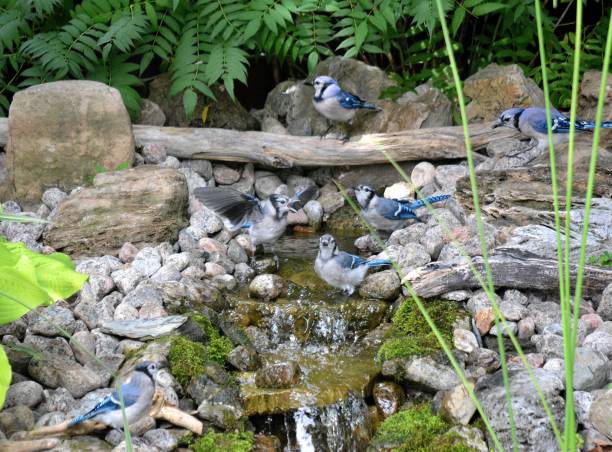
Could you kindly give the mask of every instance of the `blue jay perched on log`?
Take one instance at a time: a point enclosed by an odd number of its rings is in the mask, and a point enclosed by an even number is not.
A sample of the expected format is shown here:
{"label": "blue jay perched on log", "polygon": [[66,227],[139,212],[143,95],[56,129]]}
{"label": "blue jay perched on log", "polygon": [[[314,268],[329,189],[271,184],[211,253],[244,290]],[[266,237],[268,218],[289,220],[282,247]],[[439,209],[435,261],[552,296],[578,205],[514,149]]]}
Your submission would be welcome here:
{"label": "blue jay perched on log", "polygon": [[[502,126],[513,128],[517,130],[537,143],[537,148],[543,150],[548,148],[548,142],[546,114],[545,108],[539,107],[531,107],[529,108],[511,108],[501,113],[498,120],[492,127],[494,128]],[[570,119],[552,107],[551,114],[553,143],[556,145],[567,142],[569,139]],[[575,131],[580,132],[591,131],[595,129],[595,121],[575,120]],[[604,128],[612,128],[612,121],[603,121],[601,127]]]}
{"label": "blue jay perched on log", "polygon": [[287,216],[290,211],[296,212],[316,194],[317,187],[309,186],[291,198],[285,195],[273,194],[263,201],[251,195],[245,194],[233,189],[224,187],[205,187],[197,188],[194,193],[197,199],[221,217],[226,228],[231,231],[235,231],[241,228],[246,228],[252,240],[254,251],[258,244],[275,242],[285,231],[287,226]]}
{"label": "blue jay perched on log", "polygon": [[361,284],[367,273],[369,268],[391,265],[391,261],[383,259],[375,259],[369,260],[344,252],[339,251],[335,240],[331,235],[326,234],[320,237],[319,246],[319,251],[315,262],[314,269],[318,276],[331,286],[341,289],[350,296],[353,293],[356,287]]}
{"label": "blue jay perched on log", "polygon": [[[380,109],[373,104],[365,101],[353,94],[342,89],[339,85],[336,80],[328,76],[319,76],[311,82],[305,82],[305,84],[313,86],[315,91],[312,101],[316,110],[328,120],[351,124],[357,110],[362,109],[380,111]],[[348,134],[342,139],[347,142],[349,138]],[[333,127],[330,125],[324,135]]]}
{"label": "blue jay perched on log", "polygon": [[[158,369],[157,364],[149,361],[144,361],[137,365],[128,380],[120,386],[125,406],[125,411],[128,424],[132,424],[148,414],[152,404],[155,391],[155,379]],[[116,389],[113,393],[103,399],[90,411],[73,419],[68,425],[71,427],[90,419],[118,429],[123,428],[123,419],[120,402],[120,396]]]}
{"label": "blue jay perched on log", "polygon": [[413,201],[404,201],[393,199],[384,198],[377,195],[372,188],[366,185],[360,185],[355,188],[356,198],[361,209],[362,215],[370,225],[377,229],[385,231],[393,231],[401,227],[410,219],[418,219],[414,210],[421,207],[426,206],[425,201],[431,204],[443,201],[451,197],[448,195],[437,195]]}

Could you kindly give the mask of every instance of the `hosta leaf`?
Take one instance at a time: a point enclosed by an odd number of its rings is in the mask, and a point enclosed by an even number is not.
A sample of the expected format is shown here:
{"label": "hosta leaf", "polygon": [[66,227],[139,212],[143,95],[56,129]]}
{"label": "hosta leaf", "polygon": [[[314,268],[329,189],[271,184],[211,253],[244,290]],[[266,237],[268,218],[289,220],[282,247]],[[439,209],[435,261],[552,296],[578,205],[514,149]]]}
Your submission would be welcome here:
{"label": "hosta leaf", "polygon": [[12,372],[11,367],[6,354],[3,347],[0,345],[0,410],[3,406],[5,401],[6,394],[10,385],[12,377]]}

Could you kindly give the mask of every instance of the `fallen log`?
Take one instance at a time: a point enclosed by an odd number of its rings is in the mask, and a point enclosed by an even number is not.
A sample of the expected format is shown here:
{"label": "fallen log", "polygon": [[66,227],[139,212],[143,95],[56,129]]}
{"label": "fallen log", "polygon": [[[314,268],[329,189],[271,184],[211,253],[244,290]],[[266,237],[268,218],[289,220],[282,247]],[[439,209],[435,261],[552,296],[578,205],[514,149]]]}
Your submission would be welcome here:
{"label": "fallen log", "polygon": [[[390,157],[398,161],[437,160],[466,158],[462,127],[447,127],[407,130],[394,133],[365,135],[345,143],[335,139],[321,139],[317,137],[292,136],[253,131],[242,132],[228,129],[163,127],[134,125],[133,130],[137,146],[156,145],[165,148],[168,154],[183,159],[201,159],[257,163],[272,167],[283,168],[298,166],[342,166],[387,163],[387,158],[380,150],[386,151]],[[474,124],[469,127],[474,150],[484,149],[490,141],[519,135],[509,128],[492,129],[490,124]],[[8,138],[8,120],[0,117],[0,146],[6,145]]]}
{"label": "fallen log", "polygon": [[[492,272],[493,284],[497,288],[534,289],[555,291],[558,287],[558,269],[556,260],[537,257],[525,253],[506,250],[489,256],[489,262]],[[451,291],[481,287],[467,264],[450,264],[434,263],[415,269],[403,278],[403,282],[409,282],[420,297],[431,298]],[[587,265],[584,269],[583,290],[584,295],[597,295],[602,293],[605,288],[612,280],[612,269]],[[474,266],[485,281],[485,272],[482,257],[473,258]],[[572,264],[570,268],[572,285],[576,283],[577,264]]]}

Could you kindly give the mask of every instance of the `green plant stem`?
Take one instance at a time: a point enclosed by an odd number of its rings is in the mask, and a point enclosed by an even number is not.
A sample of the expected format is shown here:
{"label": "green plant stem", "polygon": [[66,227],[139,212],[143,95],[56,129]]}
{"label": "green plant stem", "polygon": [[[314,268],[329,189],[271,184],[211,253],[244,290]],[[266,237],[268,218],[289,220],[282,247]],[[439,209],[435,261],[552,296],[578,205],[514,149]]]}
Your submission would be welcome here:
{"label": "green plant stem", "polygon": [[[488,253],[480,207],[470,135],[462,88],[449,31],[446,23],[444,11],[441,0],[436,0],[439,19],[441,24],[454,81],[461,115],[466,150],[475,216],[480,243],[484,267],[486,274],[488,298],[494,298],[494,288],[491,269],[488,260]],[[500,327],[500,318],[495,312],[495,324],[498,335],[498,344],[504,385],[513,447],[513,451],[518,451],[518,442],[516,432],[516,425],[512,405],[512,395],[510,389],[509,378],[502,333],[503,331]]]}

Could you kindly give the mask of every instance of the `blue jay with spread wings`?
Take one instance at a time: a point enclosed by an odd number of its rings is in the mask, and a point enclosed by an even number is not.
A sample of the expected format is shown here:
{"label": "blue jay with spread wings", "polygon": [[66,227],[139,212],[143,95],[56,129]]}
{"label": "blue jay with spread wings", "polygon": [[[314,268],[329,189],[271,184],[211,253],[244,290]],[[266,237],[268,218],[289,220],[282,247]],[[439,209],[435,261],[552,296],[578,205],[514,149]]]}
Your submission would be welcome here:
{"label": "blue jay with spread wings", "polygon": [[[530,107],[528,108],[511,108],[501,113],[498,120],[493,126],[493,128],[503,126],[513,128],[530,138],[537,143],[537,147],[543,150],[548,147],[548,142],[546,114],[545,108],[537,107]],[[553,143],[556,145],[569,141],[570,119],[552,107],[551,114]],[[595,122],[586,120],[575,120],[575,132],[583,132],[595,130]],[[612,121],[602,121],[601,128],[612,128]]]}
{"label": "blue jay with spread wings", "polygon": [[[313,86],[315,91],[312,101],[315,109],[323,116],[332,121],[350,124],[355,115],[357,110],[363,109],[377,111],[381,110],[373,104],[363,100],[357,96],[341,88],[336,80],[328,76],[320,76],[315,78],[312,82],[306,82],[306,84]],[[347,141],[349,137],[346,135],[343,141]],[[330,125],[326,134],[332,126]]]}
{"label": "blue jay with spread wings", "polygon": [[378,196],[371,187],[364,185],[360,185],[355,188],[356,199],[361,209],[361,213],[367,222],[372,226],[377,229],[385,231],[393,231],[404,226],[407,220],[414,219],[418,219],[415,210],[426,205],[426,203],[432,204],[443,201],[451,197],[448,195],[437,195],[413,201],[403,201],[394,199],[390,199]]}
{"label": "blue jay with spread wings", "polygon": [[[153,362],[145,361],[136,366],[133,372],[127,381],[121,385],[121,390],[125,406],[125,411],[128,424],[132,424],[148,414],[153,402],[153,398],[155,393],[155,379],[158,369],[157,364]],[[73,419],[68,425],[71,427],[90,419],[118,429],[123,427],[123,419],[120,402],[120,396],[116,389],[113,393],[103,399],[90,411]]]}
{"label": "blue jay with spread wings", "polygon": [[194,193],[196,198],[222,218],[226,228],[231,231],[235,231],[241,228],[247,229],[252,240],[253,248],[260,244],[274,242],[285,232],[287,225],[287,216],[290,211],[296,212],[315,196],[318,189],[314,186],[309,186],[293,197],[277,194],[273,194],[263,201],[251,195],[245,194],[233,189],[225,187],[205,187],[197,188]]}
{"label": "blue jay with spread wings", "polygon": [[353,293],[356,287],[360,285],[367,273],[369,268],[391,265],[391,261],[384,259],[374,259],[368,260],[345,252],[339,251],[335,239],[330,234],[324,234],[319,241],[319,251],[315,261],[314,269],[318,276],[331,286],[341,289],[350,296]]}

